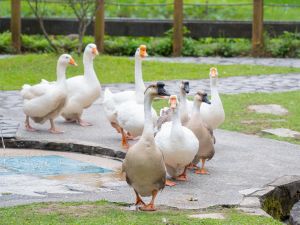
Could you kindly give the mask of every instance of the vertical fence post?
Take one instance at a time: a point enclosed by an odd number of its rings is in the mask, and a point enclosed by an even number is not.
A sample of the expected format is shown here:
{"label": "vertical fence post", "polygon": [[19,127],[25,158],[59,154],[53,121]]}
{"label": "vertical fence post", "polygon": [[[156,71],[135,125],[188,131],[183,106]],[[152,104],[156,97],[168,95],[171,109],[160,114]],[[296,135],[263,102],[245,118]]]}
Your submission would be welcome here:
{"label": "vertical fence post", "polygon": [[252,31],[252,54],[253,56],[257,56],[261,55],[263,48],[263,13],[264,15],[263,6],[263,0],[253,0],[253,12]]}
{"label": "vertical fence post", "polygon": [[183,40],[183,0],[174,0],[174,5],[173,32],[173,56],[179,56],[181,55]]}
{"label": "vertical fence post", "polygon": [[94,30],[95,42],[97,46],[98,50],[98,51],[103,53],[104,49],[104,36],[105,28],[104,9],[104,0],[96,0],[96,6],[97,8],[95,18]]}
{"label": "vertical fence post", "polygon": [[20,53],[21,51],[21,1],[19,0],[11,0],[11,16],[10,25],[12,44],[15,53]]}

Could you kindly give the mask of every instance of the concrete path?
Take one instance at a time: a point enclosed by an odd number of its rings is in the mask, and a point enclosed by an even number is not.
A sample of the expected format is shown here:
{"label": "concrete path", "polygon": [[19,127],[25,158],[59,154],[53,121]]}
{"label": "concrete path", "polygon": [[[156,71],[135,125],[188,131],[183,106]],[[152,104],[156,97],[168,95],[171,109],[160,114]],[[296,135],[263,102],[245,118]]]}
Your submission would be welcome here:
{"label": "concrete path", "polygon": [[[300,146],[290,144],[273,140],[231,132],[218,130],[216,133],[217,140],[215,157],[207,163],[207,167],[210,172],[207,176],[196,175],[190,172],[188,173],[189,181],[185,183],[179,181],[177,186],[171,188],[167,186],[159,195],[157,203],[162,205],[187,209],[191,209],[206,208],[210,206],[223,205],[239,205],[243,200],[243,193],[245,189],[258,190],[275,179],[284,175],[300,175],[300,166],[299,162],[300,154]],[[120,175],[118,168],[121,164],[117,162],[112,162],[100,157],[63,153],[63,156],[85,161],[108,168],[114,168],[115,173],[105,176],[97,174],[70,176],[67,175],[58,177],[39,177],[24,175],[18,175],[6,177],[0,175],[0,189],[2,193],[0,197],[0,206],[5,206],[21,204],[33,202],[56,201],[67,201],[90,200],[104,199],[115,202],[125,202],[132,203],[134,199],[133,191],[129,188]],[[8,149],[1,152],[1,156],[16,155],[33,155],[35,151],[13,150]],[[94,135],[86,129],[82,128],[82,134],[89,135]],[[38,150],[36,154],[59,154],[56,152],[50,152],[42,153]],[[117,137],[112,131],[111,136]],[[118,147],[118,141],[114,143]]]}
{"label": "concrete path", "polygon": [[[174,188],[167,187],[159,196],[158,204],[182,208],[204,208],[217,205],[237,205],[243,200],[243,196],[239,191],[246,189],[259,188],[279,177],[285,175],[300,175],[300,146],[282,142],[226,131],[218,130],[215,134],[217,140],[215,157],[206,164],[211,174],[207,176],[200,176],[189,173],[189,183],[180,183]],[[0,206],[4,206],[41,201],[68,201],[105,199],[120,202],[133,202],[134,197],[133,193],[121,178],[118,172],[104,179],[109,181],[102,185],[101,176],[97,175],[82,176],[87,178],[84,184],[70,175],[68,179],[44,178],[19,174],[14,177],[0,177],[0,185],[3,194],[0,198]],[[66,133],[54,135],[47,132],[49,124],[33,126],[41,131],[31,133],[24,130],[23,125],[24,116],[19,102],[15,98],[15,105],[10,101],[11,106],[0,109],[0,114],[5,115],[7,120],[17,121],[21,124],[17,132],[17,138],[19,139],[54,142],[62,142],[81,143],[90,145],[103,146],[116,150],[120,150],[120,137],[105,119],[101,105],[97,102],[85,112],[83,118],[95,125],[83,128],[74,124],[64,123],[61,117],[57,121],[57,125]],[[103,166],[104,161],[100,158],[94,159],[90,162],[98,162]],[[11,154],[10,150],[2,151],[0,157]],[[21,192],[28,184],[31,191]],[[76,159],[83,160],[80,156]],[[119,171],[115,166],[114,171]],[[34,185],[30,185],[30,179]],[[11,186],[16,188],[11,190]],[[194,199],[198,201],[189,201]]]}
{"label": "concrete path", "polygon": [[256,65],[273,66],[281,66],[294,67],[299,68],[300,66],[300,59],[290,58],[263,58],[241,57],[230,57],[226,58],[222,57],[173,57],[175,58],[167,57],[148,57],[147,60],[155,61],[170,62],[191,63],[205,64],[220,65],[244,64]]}

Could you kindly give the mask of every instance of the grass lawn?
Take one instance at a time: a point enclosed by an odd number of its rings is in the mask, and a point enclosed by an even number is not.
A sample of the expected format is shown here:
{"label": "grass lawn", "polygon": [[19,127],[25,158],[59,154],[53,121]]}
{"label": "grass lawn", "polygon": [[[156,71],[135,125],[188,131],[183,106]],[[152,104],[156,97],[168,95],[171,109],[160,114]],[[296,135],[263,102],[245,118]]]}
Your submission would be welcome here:
{"label": "grass lawn", "polygon": [[[262,93],[256,93],[233,95],[221,95],[221,97],[225,111],[226,117],[224,124],[220,128],[222,129],[241,132],[248,134],[256,134],[261,136],[289,142],[297,144],[300,144],[300,141],[292,138],[281,138],[274,135],[270,135],[262,133],[261,130],[268,128],[281,128],[279,127],[288,128],[300,132],[300,109],[299,105],[300,99],[300,91],[292,91],[294,92],[274,93],[270,94]],[[278,116],[267,114],[259,114],[248,111],[246,107],[253,104],[279,104],[289,110],[289,114],[285,116]],[[154,104],[155,109],[159,109],[168,103],[165,101],[156,101]]]}
{"label": "grass lawn", "polygon": [[[24,83],[33,84],[40,82],[41,79],[54,80],[56,79],[56,68],[57,56],[53,54],[30,54],[2,59],[0,61],[0,90],[19,90]],[[174,63],[152,62],[148,61],[143,63],[143,75],[145,81],[180,79],[199,79],[208,78],[209,69],[212,65],[189,64],[183,63]],[[95,59],[95,69],[100,81],[102,84],[109,83],[134,82],[134,60],[127,57],[100,56]],[[225,77],[245,75],[251,76],[264,74],[287,73],[293,73],[300,72],[300,68],[278,67],[273,67],[253,65],[217,65],[220,77]],[[82,59],[75,56],[74,57],[79,65],[78,67],[69,67],[67,70],[67,76],[79,75],[83,73]]]}
{"label": "grass lawn", "polygon": [[255,216],[251,216],[238,212],[233,209],[228,209],[219,211],[226,216],[226,220],[210,219],[196,219],[186,217],[192,214],[199,214],[195,211],[173,210],[162,210],[155,212],[144,212],[128,211],[123,208],[128,206],[118,204],[114,204],[103,201],[96,202],[66,203],[43,203],[12,207],[4,208],[0,208],[0,224],[48,224],[46,225],[57,224],[110,224],[110,225],[117,224],[141,224],[145,225],[164,224],[175,224],[179,225],[188,224],[192,225],[197,224],[215,225],[220,224],[224,225],[228,224],[232,225],[237,224],[250,224],[248,225],[257,224],[281,224],[280,222],[270,218]]}

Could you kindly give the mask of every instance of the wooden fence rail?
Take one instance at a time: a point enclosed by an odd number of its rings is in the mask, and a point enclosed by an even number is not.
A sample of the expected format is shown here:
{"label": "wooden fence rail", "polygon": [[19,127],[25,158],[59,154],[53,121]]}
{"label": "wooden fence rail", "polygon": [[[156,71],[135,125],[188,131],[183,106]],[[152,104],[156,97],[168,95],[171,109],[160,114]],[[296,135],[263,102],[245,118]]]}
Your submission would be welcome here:
{"label": "wooden fence rail", "polygon": [[[105,34],[112,36],[132,36],[159,37],[164,36],[166,31],[172,28],[173,24],[173,20],[159,20],[137,19],[105,19]],[[246,38],[251,39],[252,35],[252,23],[243,21],[209,21],[189,20],[183,22],[183,25],[187,27],[190,32],[189,36],[193,38],[210,37]],[[52,18],[44,18],[44,24],[47,32],[52,35],[65,35],[77,33],[78,29],[78,24],[76,19]],[[294,32],[300,31],[300,22],[264,22],[264,30],[272,37],[280,35],[285,31]],[[22,18],[21,25],[22,29],[21,30],[22,34],[42,34],[41,30],[37,21],[35,18]],[[0,32],[10,31],[10,18],[0,18]],[[88,28],[86,34],[89,35],[94,35],[94,24],[92,23]]]}

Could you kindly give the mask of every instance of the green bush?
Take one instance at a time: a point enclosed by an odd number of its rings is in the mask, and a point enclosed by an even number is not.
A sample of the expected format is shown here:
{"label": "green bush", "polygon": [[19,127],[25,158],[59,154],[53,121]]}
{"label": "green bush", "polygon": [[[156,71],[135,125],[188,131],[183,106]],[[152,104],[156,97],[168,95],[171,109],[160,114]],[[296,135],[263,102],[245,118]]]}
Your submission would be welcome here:
{"label": "green bush", "polygon": [[[185,56],[193,56],[197,57],[204,56],[219,56],[226,57],[247,56],[251,56],[251,42],[249,39],[235,38],[201,38],[197,40],[190,37],[184,37],[182,55]],[[104,51],[106,54],[120,56],[132,56],[137,48],[140,44],[147,44],[149,55],[156,56],[171,56],[172,52],[172,30],[166,32],[165,37],[115,37],[105,36]],[[279,57],[289,57],[300,58],[300,34],[285,32],[285,33],[275,38],[271,38],[265,35],[265,44],[264,55],[266,56]],[[22,35],[22,51],[40,53],[54,51],[42,35]],[[60,36],[61,35],[53,36],[50,37],[58,48],[60,52],[67,52],[71,53],[75,52],[78,45],[78,39],[76,35]],[[11,37],[9,32],[0,34],[0,54],[13,53],[13,50],[11,46]],[[83,39],[84,47],[89,43],[93,42],[94,38],[91,36],[85,36]],[[184,34],[188,34],[187,29]]]}
{"label": "green bush", "polygon": [[276,57],[287,57],[300,58],[300,33],[296,33],[284,32],[284,34],[283,34],[277,38],[271,39],[270,40],[267,36],[266,49],[269,53],[270,51],[271,56]]}

